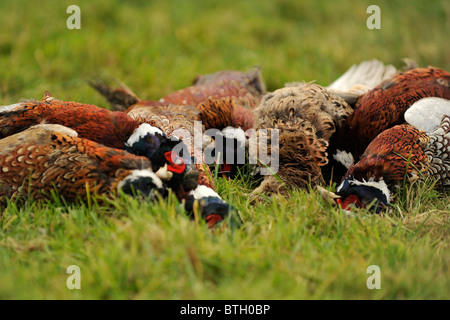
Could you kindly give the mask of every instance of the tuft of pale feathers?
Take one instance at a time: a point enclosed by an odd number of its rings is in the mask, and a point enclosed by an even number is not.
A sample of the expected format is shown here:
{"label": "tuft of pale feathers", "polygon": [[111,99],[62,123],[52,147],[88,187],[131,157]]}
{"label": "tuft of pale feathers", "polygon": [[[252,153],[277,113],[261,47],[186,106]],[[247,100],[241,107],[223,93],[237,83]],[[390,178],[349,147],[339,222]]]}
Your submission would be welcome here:
{"label": "tuft of pale feathers", "polygon": [[381,61],[374,59],[363,62],[358,65],[354,64],[341,76],[328,86],[327,88],[342,91],[350,90],[356,85],[365,85],[369,90],[374,88],[384,80],[391,78],[397,71],[393,65],[384,65]]}
{"label": "tuft of pale feathers", "polygon": [[384,65],[381,61],[374,59],[371,60],[363,61],[359,65],[353,64],[348,70],[332,83],[326,87],[327,89],[335,93],[351,105],[354,105],[360,96],[374,88],[383,81],[392,77],[398,70],[392,65]]}
{"label": "tuft of pale feathers", "polygon": [[272,127],[275,119],[286,121],[293,121],[296,119],[304,119],[314,126],[318,137],[328,140],[336,130],[336,127],[341,127],[343,123],[354,110],[342,99],[325,88],[314,83],[304,83],[294,82],[288,84],[283,88],[277,90],[264,96],[259,107],[255,111],[255,129],[266,128]]}

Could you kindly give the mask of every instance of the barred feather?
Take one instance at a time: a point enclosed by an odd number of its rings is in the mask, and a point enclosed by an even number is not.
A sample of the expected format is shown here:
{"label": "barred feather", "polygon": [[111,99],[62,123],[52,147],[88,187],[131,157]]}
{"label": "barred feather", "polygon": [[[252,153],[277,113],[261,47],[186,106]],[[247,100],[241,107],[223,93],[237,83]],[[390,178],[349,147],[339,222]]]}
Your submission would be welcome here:
{"label": "barred feather", "polygon": [[47,199],[55,189],[66,201],[87,200],[87,189],[91,194],[110,195],[116,192],[120,182],[133,173],[134,170],[146,170],[151,173],[151,163],[147,158],[135,156],[125,151],[107,147],[89,140],[78,137],[75,131],[59,125],[37,125],[19,133],[12,135],[0,140],[0,203],[6,200],[28,195],[35,199]]}
{"label": "barred feather", "polygon": [[[258,132],[262,129],[279,129],[279,167],[278,176],[290,187],[306,188],[309,184],[314,186],[323,182],[321,167],[325,166],[328,162],[327,148],[329,139],[342,124],[353,110],[346,102],[326,89],[314,83],[292,83],[264,96],[260,106],[255,111],[255,124],[254,129]],[[279,192],[281,183],[267,175],[260,188],[256,189],[255,192],[266,192],[270,193]],[[258,133],[258,138],[262,134]]]}
{"label": "barred feather", "polygon": [[49,99],[44,101],[30,101],[18,104],[10,110],[0,112],[0,139],[19,132],[37,124],[43,123],[58,124],[66,126],[75,130],[83,138],[87,138],[110,147],[124,149],[126,141],[133,132],[140,124],[127,115],[121,112],[113,112],[109,110],[92,105],[73,102],[66,102],[53,99]]}
{"label": "barred feather", "polygon": [[429,158],[431,167],[428,171],[429,175],[438,180],[440,185],[446,187],[450,187],[450,115],[444,116],[440,125],[434,132],[430,134],[430,141],[425,149],[425,153]]}

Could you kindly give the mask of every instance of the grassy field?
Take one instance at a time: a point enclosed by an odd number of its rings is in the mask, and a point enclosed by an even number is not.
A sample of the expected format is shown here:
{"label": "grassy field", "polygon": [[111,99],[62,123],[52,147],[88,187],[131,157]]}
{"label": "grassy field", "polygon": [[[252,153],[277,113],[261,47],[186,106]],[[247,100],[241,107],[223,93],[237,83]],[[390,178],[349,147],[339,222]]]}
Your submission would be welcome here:
{"label": "grassy field", "polygon": [[[294,191],[289,199],[267,199],[256,205],[250,204],[246,196],[253,186],[250,177],[245,176],[233,181],[216,178],[219,194],[238,209],[243,221],[242,227],[211,232],[204,223],[189,220],[173,199],[152,203],[121,197],[102,206],[94,204],[66,206],[55,202],[37,203],[29,202],[22,206],[10,203],[0,215],[0,299],[338,299],[450,299],[449,196],[438,192],[427,183],[402,187],[390,212],[381,216],[362,213],[356,217],[348,217],[325,203],[316,192]],[[420,65],[431,65],[450,70],[450,52],[447,41],[450,35],[450,3],[446,1],[258,1],[127,1],[94,1],[2,1],[0,28],[0,105],[11,104],[23,98],[40,99],[47,89],[58,99],[78,101],[108,107],[104,100],[86,84],[86,79],[94,75],[119,78],[144,99],[156,99],[190,84],[196,75],[227,69],[246,70],[256,65],[261,66],[268,89],[274,90],[291,81],[313,81],[325,85],[330,83],[354,63],[376,58],[400,68],[405,57],[416,60]],[[66,27],[67,7],[76,3],[81,9],[81,30],[70,30]],[[366,27],[367,7],[376,3],[381,9],[381,30],[370,30]],[[69,265],[78,265],[81,271],[81,289],[69,290],[66,285]],[[381,289],[368,289],[366,282],[370,275],[366,269],[373,264],[380,267]]]}

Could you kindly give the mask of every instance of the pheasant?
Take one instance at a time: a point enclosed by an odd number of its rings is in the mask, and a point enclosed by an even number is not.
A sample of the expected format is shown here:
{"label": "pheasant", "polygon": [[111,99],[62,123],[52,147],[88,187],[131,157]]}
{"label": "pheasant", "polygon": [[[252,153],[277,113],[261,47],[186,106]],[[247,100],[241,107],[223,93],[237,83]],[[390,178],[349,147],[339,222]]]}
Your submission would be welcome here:
{"label": "pheasant", "polygon": [[[250,146],[255,150],[263,150],[279,161],[278,172],[276,172],[282,181],[270,174],[265,176],[260,186],[254,190],[254,195],[261,193],[286,193],[285,184],[290,187],[306,188],[309,184],[314,186],[323,182],[320,166],[328,164],[327,154],[328,140],[354,110],[345,101],[322,86],[312,83],[290,83],[284,87],[264,96],[260,105],[255,111],[256,120],[254,128],[257,138],[253,137]],[[278,148],[268,136],[275,128],[279,134]],[[269,144],[266,151],[264,145],[266,140]],[[275,154],[272,153],[275,146]],[[260,170],[263,166],[259,164]]]}
{"label": "pheasant", "polygon": [[179,105],[197,105],[209,99],[214,99],[229,98],[236,103],[236,105],[248,107],[252,109],[258,106],[261,98],[266,92],[265,85],[259,68],[255,68],[245,73],[237,71],[221,71],[208,75],[198,76],[194,81],[194,85],[174,92],[161,98],[159,101]]}
{"label": "pheasant", "polygon": [[[208,75],[197,77],[193,86],[177,91],[162,98],[158,101],[147,101],[138,99],[137,103],[129,106],[124,99],[122,108],[127,108],[126,113],[132,118],[159,128],[170,137],[177,137],[185,142],[187,152],[191,157],[192,161],[199,174],[197,182],[198,186],[204,186],[214,191],[215,187],[209,167],[210,162],[205,163],[201,150],[211,140],[201,138],[199,149],[192,138],[198,135],[202,136],[204,131],[208,132],[214,131],[213,135],[219,139],[223,137],[221,131],[236,127],[243,131],[250,129],[253,125],[253,115],[252,108],[256,107],[265,91],[265,86],[258,68],[246,73],[235,71],[223,71]],[[111,103],[117,104],[117,95],[121,96],[128,90],[123,87],[116,89],[112,89],[102,82],[97,81],[90,84],[98,91]],[[195,131],[195,121],[201,121],[200,130]],[[131,91],[128,101],[132,101],[136,96]]]}
{"label": "pheasant", "polygon": [[[100,80],[91,81],[90,84],[108,100],[113,108],[126,109],[128,114],[147,113],[144,108],[162,107],[174,110],[179,114],[184,114],[183,118],[202,122],[204,130],[212,129],[208,132],[220,145],[228,143],[228,145],[239,144],[237,140],[225,136],[224,129],[228,134],[232,128],[236,128],[243,132],[252,128],[254,124],[254,118],[253,109],[259,105],[261,98],[267,91],[259,68],[255,68],[245,72],[229,70],[198,76],[192,86],[176,91],[163,97],[157,101],[145,101],[140,99],[129,89],[119,82],[120,88],[111,88]],[[218,149],[213,143],[212,147],[217,149],[217,154],[220,150],[223,158],[234,159],[235,150]],[[228,164],[219,162],[220,172],[227,173],[236,169],[235,163]],[[227,157],[225,152],[234,153]]]}
{"label": "pheasant", "polygon": [[191,156],[189,160],[185,158],[185,162],[187,166],[186,171],[198,173],[197,178],[197,187],[189,193],[185,206],[190,213],[193,207],[193,201],[196,200],[200,203],[202,210],[202,215],[210,227],[224,220],[234,208],[225,203],[215,191],[215,186],[209,166],[204,162],[204,158],[202,154],[202,149],[203,141],[200,141],[200,146],[197,147],[194,137],[199,136],[203,139],[202,128],[196,132],[194,122],[199,113],[194,107],[186,106],[169,105],[149,102],[140,102],[128,109],[128,115],[143,122],[159,128],[169,137],[179,139],[184,142],[182,151],[183,155]]}
{"label": "pheasant", "polygon": [[[42,101],[32,101],[0,107],[0,137],[6,137],[2,141],[14,135],[23,133],[42,123],[51,123],[71,127],[70,130],[76,133],[78,138],[90,139],[107,147],[114,147],[132,153],[136,156],[145,156],[148,161],[151,170],[155,171],[155,175],[163,181],[164,190],[171,189],[180,201],[186,201],[192,198],[196,200],[202,200],[201,210],[210,227],[218,221],[217,216],[212,221],[206,213],[211,211],[210,201],[218,201],[209,197],[205,199],[196,199],[203,193],[197,191],[198,182],[202,182],[196,169],[172,151],[177,147],[183,149],[184,143],[174,137],[170,138],[158,128],[135,119],[121,112],[114,112],[91,105],[69,102],[58,101],[47,94]],[[225,211],[221,208],[219,216]],[[65,184],[60,188],[68,188]],[[64,174],[62,170],[56,173]],[[66,190],[62,190],[63,195]]]}
{"label": "pheasant", "polygon": [[[178,140],[168,138],[161,130],[146,123],[139,122],[122,112],[115,112],[92,105],[73,102],[67,102],[56,100],[47,92],[42,101],[31,101],[0,107],[0,139],[22,131],[34,125],[43,123],[58,124],[68,127],[76,131],[79,137],[88,139],[112,148],[123,149],[133,154],[146,157],[151,161],[152,169],[159,175],[164,172],[164,178],[179,197],[196,187],[185,176],[186,165],[183,160],[175,157],[171,151],[176,146],[183,143]],[[191,185],[190,189],[184,190],[187,185]]]}
{"label": "pheasant", "polygon": [[[255,135],[249,139],[249,146],[253,155],[249,158],[254,159],[258,148],[267,152],[267,147],[261,146],[260,138],[266,139],[267,133],[261,133],[262,129],[268,130],[279,129],[279,169],[278,173],[279,179],[269,174],[265,176],[262,184],[254,191],[254,195],[261,193],[286,192],[286,186],[305,188],[309,185],[314,186],[324,182],[324,168],[328,167],[329,159],[328,145],[337,130],[341,129],[347,119],[353,112],[353,107],[357,97],[375,87],[378,83],[392,75],[396,69],[392,66],[386,66],[378,60],[371,60],[354,65],[339,78],[327,87],[312,83],[288,83],[284,87],[264,96],[260,105],[255,111]],[[264,165],[258,164],[256,171],[263,169]]]}
{"label": "pheasant", "polygon": [[124,149],[132,153],[145,156],[150,159],[162,144],[168,144],[173,148],[179,141],[170,142],[159,129],[138,121],[122,112],[115,112],[92,105],[74,102],[68,102],[56,100],[47,92],[42,101],[26,101],[21,103],[0,107],[0,138],[19,132],[31,126],[42,123],[61,124],[74,130],[81,136],[113,148]]}
{"label": "pheasant", "polygon": [[[385,130],[394,126],[405,122],[403,113],[415,102],[426,97],[437,97],[450,99],[450,73],[444,70],[433,67],[416,68],[403,72],[396,73],[392,78],[385,80],[373,89],[361,95],[357,100],[354,111],[337,131],[330,141],[329,152],[332,156],[330,165],[326,168],[327,174],[331,180],[339,179],[348,167],[348,166],[357,161],[368,145],[376,136]],[[331,178],[331,171],[335,172]],[[343,164],[346,168],[339,165]]]}
{"label": "pheasant", "polygon": [[80,138],[76,131],[61,125],[53,124],[38,124],[18,133],[13,134],[0,140],[0,203],[5,203],[7,199],[18,199],[29,196],[35,200],[48,199],[55,190],[67,201],[86,200],[89,194],[105,195],[109,196],[120,190],[128,194],[139,192],[146,196],[154,197],[157,192],[165,197],[166,191],[162,182],[152,170],[151,161],[145,157],[132,155],[126,151],[108,147],[84,138]]}
{"label": "pheasant", "polygon": [[253,125],[253,114],[251,110],[255,108],[259,105],[261,98],[266,92],[265,85],[260,71],[257,67],[244,73],[239,71],[227,70],[205,75],[197,76],[194,81],[194,85],[178,90],[163,97],[156,101],[146,101],[139,98],[127,87],[123,83],[119,82],[119,88],[112,88],[99,79],[90,81],[90,85],[106,98],[114,109],[118,109],[130,111],[129,108],[136,105],[161,106],[194,106],[200,113],[200,118],[204,123],[206,129],[213,128],[222,129],[228,126],[241,127],[245,130],[250,129]]}
{"label": "pheasant", "polygon": [[382,132],[368,145],[359,162],[349,168],[337,190],[336,194],[337,202],[345,210],[352,206],[361,207],[371,207],[374,211],[379,212],[387,207],[392,201],[394,189],[407,177],[409,181],[426,178],[436,179],[443,187],[450,187],[450,109],[436,111],[435,114],[440,113],[441,122],[434,123],[432,132],[422,131],[408,123],[397,125]]}

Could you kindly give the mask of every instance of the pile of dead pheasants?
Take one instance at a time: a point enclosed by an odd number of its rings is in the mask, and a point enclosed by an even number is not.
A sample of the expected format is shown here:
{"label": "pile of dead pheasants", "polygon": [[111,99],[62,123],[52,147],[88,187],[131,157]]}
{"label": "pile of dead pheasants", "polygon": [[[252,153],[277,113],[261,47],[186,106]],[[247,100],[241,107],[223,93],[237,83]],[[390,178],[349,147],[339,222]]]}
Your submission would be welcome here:
{"label": "pile of dead pheasants", "polygon": [[[247,72],[223,71],[197,77],[192,85],[153,101],[142,100],[123,84],[114,89],[97,79],[89,83],[109,101],[112,110],[84,103],[60,101],[46,92],[41,101],[25,101],[0,107],[0,207],[12,201],[52,199],[56,194],[67,202],[84,201],[95,195],[110,197],[123,193],[150,201],[175,195],[188,213],[198,212],[211,228],[223,220],[233,209],[215,192],[214,175],[217,171],[226,178],[233,179],[246,170],[256,179],[262,181],[249,197],[255,201],[262,195],[289,196],[291,190],[297,188],[320,192],[325,199],[345,210],[368,207],[379,213],[390,206],[399,183],[429,178],[442,188],[450,186],[450,72],[434,67],[421,68],[410,66],[401,72],[373,59],[354,66],[332,84],[323,86],[314,83],[292,82],[273,92],[267,92],[260,69],[253,69]],[[272,164],[267,160],[276,160],[276,168],[271,173]],[[336,186],[335,193],[325,186]]]}

